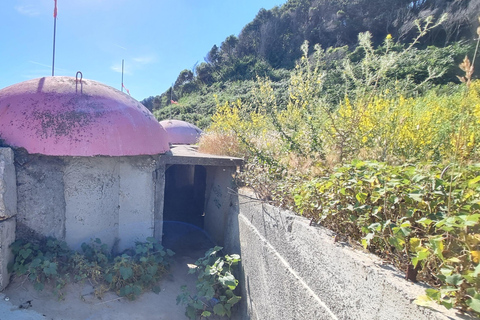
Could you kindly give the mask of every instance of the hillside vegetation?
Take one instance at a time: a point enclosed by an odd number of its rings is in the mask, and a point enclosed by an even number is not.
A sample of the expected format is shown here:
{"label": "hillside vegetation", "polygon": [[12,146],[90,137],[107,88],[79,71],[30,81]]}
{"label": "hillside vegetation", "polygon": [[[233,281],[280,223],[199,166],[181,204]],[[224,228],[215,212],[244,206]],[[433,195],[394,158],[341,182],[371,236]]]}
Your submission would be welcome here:
{"label": "hillside vegetation", "polygon": [[[193,73],[184,69],[172,89],[146,102],[158,118],[175,117],[196,123],[207,129],[200,144],[201,151],[245,157],[245,170],[238,175],[238,183],[253,188],[263,200],[287,208],[337,232],[339,238],[377,254],[405,271],[407,280],[424,280],[432,286],[416,303],[427,305],[434,302],[480,316],[480,81],[475,80],[475,64],[478,56],[480,3],[476,1],[341,1],[313,0],[309,1],[289,1],[283,6],[260,11],[255,20],[244,28],[238,37],[230,37],[218,48],[214,47]],[[168,104],[173,99],[179,104]]]}
{"label": "hillside vegetation", "polygon": [[[257,76],[269,78],[277,96],[285,100],[288,96],[287,89],[291,71],[302,54],[301,46],[306,39],[310,44],[310,55],[316,43],[329,52],[326,69],[335,69],[335,64],[346,55],[357,55],[357,37],[359,33],[369,31],[374,47],[380,45],[389,33],[396,42],[403,44],[409,43],[417,34],[415,21],[431,15],[436,19],[446,12],[449,18],[437,28],[433,30],[416,44],[416,48],[421,52],[429,63],[441,63],[448,66],[449,70],[435,83],[446,83],[457,80],[454,61],[460,61],[468,48],[472,49],[480,3],[475,1],[431,0],[341,0],[290,0],[283,5],[269,10],[261,9],[253,21],[246,25],[237,36],[233,35],[226,38],[219,46],[213,45],[210,51],[205,53],[205,61],[196,65],[193,70],[182,70],[171,88],[160,88],[165,92],[144,99],[142,103],[153,112],[158,119],[174,118],[191,122],[205,129],[210,123],[216,104],[213,95],[217,95],[220,102],[241,100],[250,102],[252,83]],[[415,77],[421,77],[424,71],[416,70],[422,68],[423,60],[419,65],[410,64],[399,77],[403,77],[410,72],[416,72]],[[172,105],[171,100],[179,103]],[[465,45],[459,45],[460,40]]]}
{"label": "hillside vegetation", "polygon": [[447,307],[480,314],[480,154],[480,81],[472,81],[474,66],[467,56],[457,70],[463,70],[462,84],[434,85],[449,69],[447,54],[437,55],[442,50],[453,50],[453,46],[440,49],[416,49],[415,44],[445,18],[435,22],[430,16],[418,24],[419,35],[408,45],[398,44],[387,34],[382,45],[374,48],[371,33],[360,33],[355,55],[345,55],[331,69],[328,65],[330,51],[316,45],[311,56],[307,41],[302,47],[303,55],[291,73],[286,101],[278,98],[269,78],[258,78],[252,91],[253,100],[219,103],[212,124],[200,144],[201,151],[245,156],[246,170],[240,174],[239,182],[253,188],[264,200],[293,210],[337,232],[340,237],[376,253],[405,271],[408,280],[425,280],[435,289],[427,289],[426,296],[417,298],[417,303],[427,305],[435,301]]}

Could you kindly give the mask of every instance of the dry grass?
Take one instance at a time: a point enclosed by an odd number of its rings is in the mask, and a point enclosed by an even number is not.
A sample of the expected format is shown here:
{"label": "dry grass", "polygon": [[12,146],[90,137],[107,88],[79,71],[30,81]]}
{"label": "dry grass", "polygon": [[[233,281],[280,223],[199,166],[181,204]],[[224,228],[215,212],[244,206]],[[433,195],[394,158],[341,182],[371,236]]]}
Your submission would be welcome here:
{"label": "dry grass", "polygon": [[227,156],[240,157],[244,157],[246,154],[246,150],[243,148],[235,135],[231,134],[215,132],[210,132],[202,135],[199,142],[199,152],[210,154]]}

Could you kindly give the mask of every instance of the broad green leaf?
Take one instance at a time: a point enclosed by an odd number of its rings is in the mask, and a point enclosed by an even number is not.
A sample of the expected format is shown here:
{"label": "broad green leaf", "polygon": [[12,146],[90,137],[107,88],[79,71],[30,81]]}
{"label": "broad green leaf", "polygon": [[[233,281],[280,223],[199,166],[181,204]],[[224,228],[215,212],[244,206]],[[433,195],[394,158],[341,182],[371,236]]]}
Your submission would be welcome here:
{"label": "broad green leaf", "polygon": [[109,273],[107,274],[106,274],[104,278],[105,278],[105,282],[106,280],[109,284],[110,283],[113,281],[113,275]]}
{"label": "broad green leaf", "polygon": [[425,226],[429,226],[433,221],[430,219],[424,217],[416,221],[417,223],[422,224],[425,228]]}
{"label": "broad green leaf", "polygon": [[443,253],[444,248],[443,239],[441,236],[436,236],[438,237],[433,237],[429,239],[429,241],[432,246],[432,248],[434,252],[440,259],[444,260]]}
{"label": "broad green leaf", "polygon": [[411,193],[407,195],[409,196],[409,197],[415,201],[419,202],[423,202],[423,199],[421,194],[415,193]]}
{"label": "broad green leaf", "polygon": [[234,296],[227,301],[227,303],[231,305],[232,306],[239,302],[241,299],[241,297],[239,296],[234,295]]}
{"label": "broad green leaf", "polygon": [[434,300],[439,300],[441,298],[441,294],[439,290],[428,288],[430,289],[426,289],[425,291],[428,297]]}
{"label": "broad green leaf", "polygon": [[413,258],[412,259],[412,263],[415,268],[419,262],[426,259],[430,254],[430,252],[426,249],[425,248],[420,251],[417,252],[415,257]]}
{"label": "broad green leaf", "polygon": [[458,286],[462,284],[464,280],[460,274],[454,274],[450,276],[447,276],[446,278],[446,282],[453,285]]}
{"label": "broad green leaf", "polygon": [[132,275],[133,277],[133,272],[132,268],[128,267],[120,267],[119,270],[121,275],[124,281],[125,280],[129,279]]}
{"label": "broad green leaf", "polygon": [[187,306],[185,315],[190,319],[194,320],[196,317],[196,312],[195,308],[191,306]]}
{"label": "broad green leaf", "polygon": [[233,289],[237,286],[238,282],[235,278],[230,272],[226,272],[224,276],[219,277],[219,281],[222,285],[227,286],[232,289]]}
{"label": "broad green leaf", "polygon": [[211,316],[211,312],[210,312],[206,310],[202,312],[201,316],[206,317],[210,317]]}
{"label": "broad green leaf", "polygon": [[440,269],[441,274],[447,277],[447,276],[451,276],[452,272],[453,272],[453,268],[449,267],[444,267]]}
{"label": "broad green leaf", "polygon": [[448,309],[454,308],[453,307],[453,301],[450,299],[443,299],[440,301],[441,305],[442,305]]}
{"label": "broad green leaf", "polygon": [[40,282],[36,282],[34,285],[34,288],[38,291],[42,291],[44,288],[44,284]]}
{"label": "broad green leaf", "polygon": [[480,273],[480,264],[478,264],[475,269],[473,274],[476,278]]}
{"label": "broad green leaf", "polygon": [[417,251],[417,248],[421,246],[421,240],[418,238],[410,238],[409,241],[410,247],[413,251]]}
{"label": "broad green leaf", "polygon": [[460,263],[461,261],[461,260],[455,257],[452,257],[448,259],[447,258],[446,262],[455,263]]}
{"label": "broad green leaf", "polygon": [[398,237],[389,237],[388,240],[389,243],[400,251],[403,250],[403,246],[405,243],[406,242],[402,239]]}
{"label": "broad green leaf", "polygon": [[432,304],[432,300],[429,296],[425,295],[421,295],[423,296],[416,297],[418,298],[413,302],[420,306],[427,307],[431,306]]}
{"label": "broad green leaf", "polygon": [[480,313],[480,299],[473,298],[466,300],[467,305],[475,311]]}
{"label": "broad green leaf", "polygon": [[360,192],[356,194],[356,198],[361,204],[365,203],[366,200],[368,195],[367,193]]}
{"label": "broad green leaf", "polygon": [[226,315],[226,311],[223,305],[219,303],[220,304],[216,304],[213,308],[214,313],[220,316],[222,316]]}
{"label": "broad green leaf", "polygon": [[380,232],[382,228],[382,225],[381,224],[377,222],[378,223],[374,223],[368,226],[368,229],[378,231],[376,232]]}

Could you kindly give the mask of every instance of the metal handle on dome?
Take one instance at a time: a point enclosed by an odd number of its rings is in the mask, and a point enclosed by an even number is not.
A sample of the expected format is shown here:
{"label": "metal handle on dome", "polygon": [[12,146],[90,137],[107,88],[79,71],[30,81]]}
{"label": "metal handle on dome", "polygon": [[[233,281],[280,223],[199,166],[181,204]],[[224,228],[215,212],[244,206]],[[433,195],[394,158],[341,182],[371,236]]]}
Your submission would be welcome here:
{"label": "metal handle on dome", "polygon": [[80,81],[82,81],[83,77],[83,75],[81,71],[77,71],[76,76],[76,82],[78,82],[78,76],[80,73]]}
{"label": "metal handle on dome", "polygon": [[[78,83],[80,80],[81,90],[80,88],[80,93],[83,93],[83,82],[82,84],[83,75],[81,71],[77,71],[76,76],[76,91],[78,94]],[[79,81],[78,76],[80,73],[80,79]]]}

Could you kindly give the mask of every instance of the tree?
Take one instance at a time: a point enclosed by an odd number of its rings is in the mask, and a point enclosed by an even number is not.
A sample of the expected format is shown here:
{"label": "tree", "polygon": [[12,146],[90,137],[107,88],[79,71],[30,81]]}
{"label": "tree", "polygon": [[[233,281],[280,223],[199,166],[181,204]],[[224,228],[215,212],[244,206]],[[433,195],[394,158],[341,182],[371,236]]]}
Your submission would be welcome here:
{"label": "tree", "polygon": [[175,80],[174,88],[177,89],[181,86],[186,84],[192,82],[194,78],[193,72],[191,70],[185,69],[183,70],[182,70],[177,78],[176,82]]}
{"label": "tree", "polygon": [[219,48],[215,45],[213,45],[213,46],[209,52],[208,53],[205,59],[206,62],[214,66],[218,66],[222,61],[222,59]]}
{"label": "tree", "polygon": [[201,83],[208,85],[213,83],[214,82],[214,78],[212,74],[212,66],[207,63],[203,62],[196,67],[196,70],[197,80]]}
{"label": "tree", "polygon": [[233,58],[235,53],[235,49],[238,43],[238,38],[234,35],[230,35],[223,41],[220,48],[223,55],[229,60]]}

